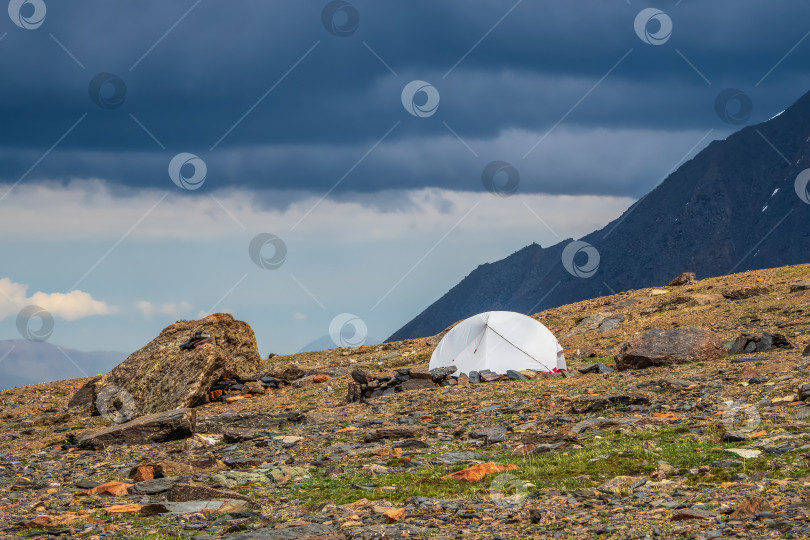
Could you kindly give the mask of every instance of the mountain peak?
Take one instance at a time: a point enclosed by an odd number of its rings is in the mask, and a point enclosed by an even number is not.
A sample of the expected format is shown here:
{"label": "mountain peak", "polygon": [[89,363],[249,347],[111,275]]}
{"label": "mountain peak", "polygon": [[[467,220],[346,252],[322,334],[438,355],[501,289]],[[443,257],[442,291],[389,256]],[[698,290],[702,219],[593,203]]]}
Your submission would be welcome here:
{"label": "mountain peak", "polygon": [[[500,309],[529,313],[616,292],[664,284],[684,271],[694,271],[702,278],[750,270],[810,262],[810,231],[807,227],[810,209],[793,191],[793,181],[801,170],[810,167],[810,91],[781,113],[762,124],[744,127],[723,141],[714,141],[679,168],[614,221],[581,239],[591,247],[565,251],[572,241],[568,239],[544,249],[535,242],[497,262],[481,266],[388,339],[399,340],[436,334],[451,324],[479,312]],[[577,265],[597,263],[595,271],[582,272]],[[599,258],[590,261],[588,253]]]}

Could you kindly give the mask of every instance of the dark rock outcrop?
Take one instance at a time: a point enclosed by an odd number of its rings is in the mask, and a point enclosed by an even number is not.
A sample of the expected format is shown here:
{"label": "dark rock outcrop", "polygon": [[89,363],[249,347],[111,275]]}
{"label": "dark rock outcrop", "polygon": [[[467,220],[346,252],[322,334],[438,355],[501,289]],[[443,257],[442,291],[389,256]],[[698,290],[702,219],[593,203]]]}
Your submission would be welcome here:
{"label": "dark rock outcrop", "polygon": [[596,373],[601,374],[610,373],[615,371],[615,369],[611,367],[601,363],[597,363],[578,369],[579,373],[585,374]]}
{"label": "dark rock outcrop", "polygon": [[734,355],[757,352],[763,352],[778,348],[790,349],[794,347],[783,334],[763,332],[763,333],[754,335],[742,335],[735,340],[728,351],[728,355]]}
{"label": "dark rock outcrop", "polygon": [[302,423],[306,421],[306,417],[302,414],[296,412],[276,414],[271,413],[228,412],[216,415],[201,417],[197,420],[197,432],[201,433],[220,434],[229,429],[244,430],[259,430],[274,429],[284,425]]}
{"label": "dark rock outcrop", "polygon": [[196,412],[192,409],[177,409],[170,411],[148,415],[86,435],[79,440],[78,447],[86,449],[100,449],[108,446],[122,444],[149,444],[181,439],[191,436],[195,432]]}
{"label": "dark rock outcrop", "polygon": [[410,439],[421,433],[424,430],[418,426],[391,426],[389,427],[383,427],[370,432],[365,437],[365,442],[371,442],[386,439]]}
{"label": "dark rock outcrop", "polygon": [[279,529],[272,527],[267,527],[236,534],[229,536],[233,540],[290,540],[294,539],[299,540],[343,540],[347,537],[336,528],[321,524],[315,523],[308,523],[306,524]]}
{"label": "dark rock outcrop", "polygon": [[769,293],[768,287],[758,286],[754,286],[752,287],[747,287],[723,292],[722,296],[728,300],[742,300]]}
{"label": "dark rock outcrop", "polygon": [[710,330],[705,328],[692,326],[669,330],[654,328],[647,333],[624,343],[619,353],[615,358],[618,370],[637,369],[649,367],[715,359],[724,355],[722,342],[716,334]]}
{"label": "dark rock outcrop", "polygon": [[571,411],[576,414],[583,414],[591,412],[595,412],[606,409],[612,406],[627,405],[648,405],[650,402],[648,398],[640,395],[618,394],[612,395],[580,396],[574,399],[571,404]]}

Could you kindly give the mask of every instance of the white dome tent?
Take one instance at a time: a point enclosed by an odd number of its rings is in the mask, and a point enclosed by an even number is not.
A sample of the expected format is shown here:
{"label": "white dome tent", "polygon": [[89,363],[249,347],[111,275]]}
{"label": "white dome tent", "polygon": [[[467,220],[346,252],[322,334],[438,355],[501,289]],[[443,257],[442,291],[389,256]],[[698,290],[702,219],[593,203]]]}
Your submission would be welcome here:
{"label": "white dome tent", "polygon": [[453,366],[458,368],[456,374],[463,373],[467,375],[472,371],[489,370],[494,373],[505,374],[507,370],[531,370],[545,372],[558,372],[567,370],[562,348],[553,333],[535,319],[519,313],[504,311],[490,311],[473,316],[463,321],[451,329],[444,337],[433,352],[428,369]]}

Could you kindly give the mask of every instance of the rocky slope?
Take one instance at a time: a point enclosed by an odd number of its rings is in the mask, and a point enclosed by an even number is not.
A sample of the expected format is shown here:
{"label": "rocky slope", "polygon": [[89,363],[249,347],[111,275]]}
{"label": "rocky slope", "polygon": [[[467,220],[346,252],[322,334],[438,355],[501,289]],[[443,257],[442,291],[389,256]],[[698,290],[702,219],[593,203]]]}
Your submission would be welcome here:
{"label": "rocky slope", "polygon": [[[613,222],[581,239],[599,250],[598,270],[589,277],[577,277],[563,266],[564,249],[573,241],[569,239],[544,249],[535,243],[498,262],[481,265],[442,297],[392,335],[390,341],[433,335],[453,322],[484,311],[500,309],[529,313],[581,300],[661,283],[683,271],[694,271],[702,278],[742,271],[810,262],[810,206],[797,196],[794,184],[798,174],[810,166],[810,94],[806,94],[783,113],[762,124],[749,126],[721,141],[714,141]],[[588,258],[584,251],[572,259],[588,276]]]}
{"label": "rocky slope", "polygon": [[[374,398],[367,404],[345,402],[354,370],[363,369],[378,377],[406,367],[424,370],[437,339],[423,338],[351,350],[339,349],[263,360],[262,379],[272,377],[276,384],[232,383],[230,402],[214,401],[195,408],[160,412],[115,426],[113,415],[94,416],[67,404],[87,378],[0,391],[0,535],[165,538],[181,536],[251,538],[601,538],[810,537],[810,442],[809,405],[810,357],[801,355],[810,342],[810,264],[707,279],[691,284],[637,290],[566,305],[534,315],[559,336],[574,376],[418,388]],[[699,327],[708,337],[706,358],[687,356],[670,365],[610,372],[616,358],[658,356],[661,343],[645,354],[650,336],[698,334],[687,327]]]}

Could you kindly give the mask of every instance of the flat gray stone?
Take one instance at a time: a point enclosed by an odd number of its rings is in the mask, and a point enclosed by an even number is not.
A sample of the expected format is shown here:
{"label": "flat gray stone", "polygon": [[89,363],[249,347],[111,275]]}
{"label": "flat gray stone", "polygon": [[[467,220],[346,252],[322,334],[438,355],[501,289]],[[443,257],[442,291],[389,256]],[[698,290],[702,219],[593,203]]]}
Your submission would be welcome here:
{"label": "flat gray stone", "polygon": [[596,488],[600,491],[611,493],[624,492],[631,492],[635,489],[643,485],[647,482],[647,478],[643,477],[619,476],[605,482]]}
{"label": "flat gray stone", "polygon": [[142,515],[183,515],[193,513],[224,513],[244,511],[249,507],[248,501],[243,500],[225,499],[220,500],[189,501],[183,502],[164,502],[148,504],[141,511]]}
{"label": "flat gray stone", "polygon": [[180,481],[181,477],[166,477],[134,483],[134,489],[137,493],[142,494],[149,495],[166,492],[176,483]]}
{"label": "flat gray stone", "polygon": [[431,461],[438,463],[452,465],[464,462],[480,459],[480,457],[477,453],[468,451],[458,451],[456,452],[451,452],[434,457]]}

